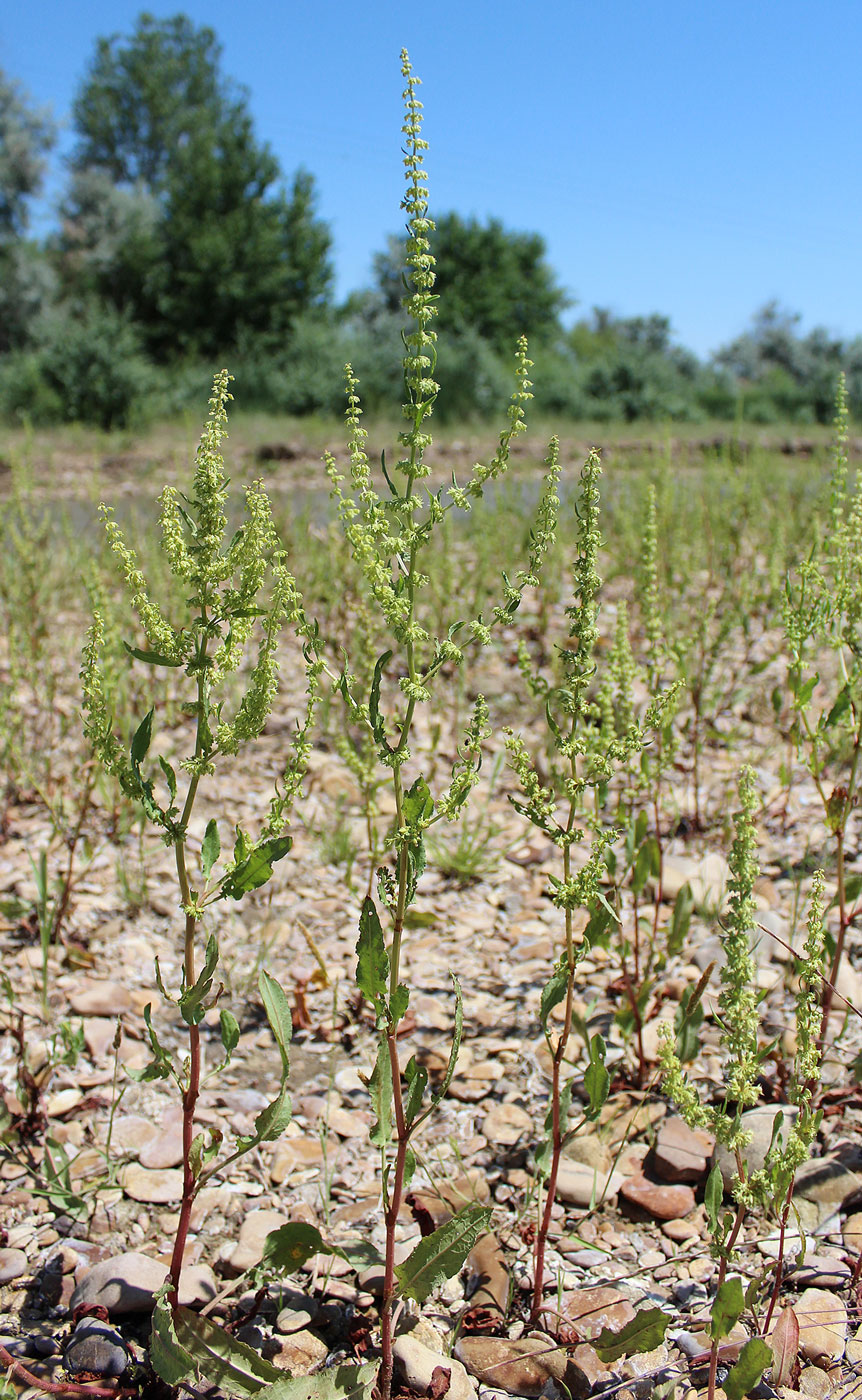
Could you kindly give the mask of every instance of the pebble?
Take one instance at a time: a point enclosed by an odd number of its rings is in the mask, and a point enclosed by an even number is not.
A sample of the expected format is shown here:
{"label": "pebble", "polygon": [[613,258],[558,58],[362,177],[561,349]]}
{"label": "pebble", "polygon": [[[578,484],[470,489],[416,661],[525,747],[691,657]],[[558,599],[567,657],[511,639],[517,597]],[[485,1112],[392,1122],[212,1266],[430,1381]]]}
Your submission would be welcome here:
{"label": "pebble", "polygon": [[502,1146],[514,1146],[524,1134],[533,1131],[534,1121],[531,1115],[514,1103],[501,1103],[493,1106],[482,1122],[481,1132],[489,1142]]}
{"label": "pebble", "polygon": [[662,1222],[661,1229],[662,1233],[669,1239],[677,1243],[683,1243],[699,1237],[700,1231],[697,1225],[692,1221],[681,1219],[672,1219]]}
{"label": "pebble", "polygon": [[119,1332],[105,1322],[86,1317],[77,1323],[64,1353],[63,1360],[66,1371],[73,1375],[83,1372],[91,1372],[104,1377],[116,1377],[122,1374],[129,1361],[129,1353]]}
{"label": "pebble", "polygon": [[117,1116],[114,1122],[111,1142],[113,1150],[137,1155],[157,1134],[158,1130],[150,1120],[137,1115]]}
{"label": "pebble", "polygon": [[288,1304],[282,1307],[276,1318],[276,1329],[282,1334],[291,1334],[307,1328],[315,1319],[319,1312],[319,1306],[314,1298],[299,1292],[294,1293],[281,1288],[281,1299],[288,1298]]}
{"label": "pebble", "polygon": [[851,1276],[851,1270],[848,1264],[842,1259],[824,1254],[806,1253],[803,1261],[799,1263],[793,1272],[793,1282],[795,1287],[834,1288],[841,1288]]}
{"label": "pebble", "polygon": [[812,1361],[827,1359],[840,1359],[844,1354],[848,1321],[846,1307],[841,1298],[835,1294],[818,1288],[809,1288],[803,1292],[794,1307],[800,1329],[800,1350],[805,1358]]}
{"label": "pebble", "polygon": [[640,1172],[624,1180],[620,1188],[620,1194],[627,1202],[644,1210],[654,1218],[660,1220],[675,1220],[688,1214],[695,1207],[695,1194],[691,1187],[683,1184],[665,1185],[652,1182]]}
{"label": "pebble", "polygon": [[857,1211],[848,1215],[844,1224],[842,1233],[844,1242],[848,1249],[853,1250],[858,1254],[862,1249],[862,1212]]}
{"label": "pebble", "polygon": [[393,1354],[396,1368],[411,1391],[417,1395],[426,1395],[430,1393],[435,1371],[440,1368],[449,1373],[449,1383],[445,1394],[452,1400],[474,1400],[475,1392],[464,1365],[459,1359],[439,1354],[408,1333],[397,1337],[393,1347]]}
{"label": "pebble", "polygon": [[272,1358],[273,1365],[300,1375],[307,1375],[325,1362],[329,1352],[327,1344],[314,1333],[306,1329],[302,1329],[283,1338],[279,1350]]}
{"label": "pebble", "polygon": [[556,1188],[557,1199],[567,1204],[589,1209],[594,1201],[602,1200],[608,1204],[613,1204],[625,1180],[622,1174],[615,1171],[607,1172],[579,1162],[562,1159],[559,1166]]}
{"label": "pebble", "polygon": [[561,1316],[574,1327],[580,1341],[590,1341],[597,1337],[605,1327],[615,1332],[621,1330],[635,1315],[635,1310],[629,1298],[618,1290],[606,1286],[576,1290],[564,1294],[561,1301]]}
{"label": "pebble", "polygon": [[170,1107],[165,1111],[156,1134],[143,1144],[139,1154],[139,1163],[142,1168],[151,1169],[162,1169],[175,1167],[183,1161],[183,1143],[182,1139],[183,1115],[181,1108]]}
{"label": "pebble", "polygon": [[657,1132],[652,1161],[655,1173],[665,1181],[674,1183],[699,1181],[706,1174],[709,1160],[714,1150],[715,1140],[709,1133],[689,1128],[682,1118],[675,1116],[662,1120]]}
{"label": "pebble", "polygon": [[481,1236],[468,1256],[467,1263],[468,1274],[467,1293],[471,1308],[480,1307],[505,1315],[508,1307],[510,1287],[510,1275],[505,1253],[496,1235],[488,1233]]}
{"label": "pebble", "polygon": [[102,1016],[115,1018],[120,1013],[131,1010],[133,1005],[130,993],[125,984],[109,980],[87,979],[68,990],[67,995],[73,1012],[81,1016]]}
{"label": "pebble", "polygon": [[28,1268],[27,1256],[24,1251],[18,1248],[0,1248],[0,1284],[5,1284],[25,1274]]}
{"label": "pebble", "polygon": [[243,1220],[236,1245],[226,1260],[230,1273],[235,1275],[244,1272],[261,1261],[263,1255],[263,1249],[266,1238],[271,1232],[288,1223],[288,1216],[271,1209],[257,1209],[248,1213]]}
{"label": "pebble", "polygon": [[120,1172],[119,1180],[125,1195],[141,1203],[162,1204],[177,1202],[182,1199],[183,1175],[181,1170],[168,1168],[157,1170],[150,1170],[136,1163],[131,1163]]}
{"label": "pebble", "polygon": [[568,1371],[568,1356],[550,1337],[531,1337],[514,1340],[476,1335],[460,1338],[455,1348],[455,1357],[483,1384],[512,1395],[533,1398],[547,1393],[548,1382],[565,1383]]}
{"label": "pebble", "polygon": [[[323,1149],[319,1139],[310,1137],[293,1137],[280,1140],[276,1147],[271,1159],[269,1169],[270,1178],[274,1184],[279,1185],[294,1171],[322,1165],[323,1159]],[[334,1144],[330,1144],[329,1159],[331,1164],[334,1154]]]}
{"label": "pebble", "polygon": [[[101,1260],[79,1278],[69,1300],[70,1312],[83,1305],[98,1305],[106,1308],[113,1318],[130,1313],[152,1310],[154,1295],[163,1284],[168,1272],[167,1264],[142,1253],[128,1252]],[[212,1300],[218,1290],[216,1278],[209,1266],[204,1264],[188,1264],[182,1269],[178,1299],[184,1306],[200,1306]]]}
{"label": "pebble", "polygon": [[154,1303],[154,1294],[163,1284],[167,1271],[165,1264],[142,1253],[130,1252],[108,1258],[94,1265],[77,1284],[70,1300],[71,1311],[82,1305],[101,1305],[114,1317],[133,1312],[152,1310]]}

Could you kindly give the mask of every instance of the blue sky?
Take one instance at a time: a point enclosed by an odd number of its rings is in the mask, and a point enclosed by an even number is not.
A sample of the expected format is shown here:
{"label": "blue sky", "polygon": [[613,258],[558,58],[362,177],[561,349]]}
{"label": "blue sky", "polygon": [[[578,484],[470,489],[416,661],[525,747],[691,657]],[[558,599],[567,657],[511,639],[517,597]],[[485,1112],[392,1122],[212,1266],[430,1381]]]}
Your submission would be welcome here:
{"label": "blue sky", "polygon": [[164,17],[183,9],[196,23],[212,25],[224,45],[223,71],[248,87],[259,136],[271,144],[288,174],[302,163],[317,177],[321,214],[332,224],[339,295],[369,283],[372,255],[401,224],[399,49],[405,45],[423,82],[432,209],[500,219],[509,227],[542,232],[557,276],[577,304],[570,318],[601,304],[624,316],[658,311],[670,315],[678,340],[704,355],[742,330],[756,309],[772,297],[803,315],[803,329],[820,324],[845,337],[862,333],[862,282],[858,270],[862,201],[858,62],[862,43],[862,4],[857,0],[579,0],[517,4],[508,0],[436,0],[433,6],[334,0],[187,0],[186,5],[102,0],[32,0],[0,11],[0,66],[53,111],[63,131],[40,224],[43,228],[62,185],[61,153],[70,146],[69,107],[99,35],[130,31],[142,7]]}

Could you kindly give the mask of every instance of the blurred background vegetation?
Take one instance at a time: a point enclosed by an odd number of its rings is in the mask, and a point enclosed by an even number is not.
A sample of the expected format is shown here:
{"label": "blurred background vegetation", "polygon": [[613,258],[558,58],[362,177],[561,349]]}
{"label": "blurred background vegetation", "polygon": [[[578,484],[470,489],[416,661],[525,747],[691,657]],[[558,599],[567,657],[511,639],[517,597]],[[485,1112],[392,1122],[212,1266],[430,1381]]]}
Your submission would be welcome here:
{"label": "blurred background vegetation", "polygon": [[[270,149],[255,134],[246,92],[223,75],[218,38],[181,15],[161,20],[142,14],[132,35],[99,40],[72,110],[76,142],[67,168],[58,229],[37,240],[27,220],[55,137],[52,124],[9,75],[0,72],[0,420],[36,426],[78,421],[107,429],[134,427],[199,408],[217,365],[230,364],[243,409],[292,415],[340,413],[345,360],[358,366],[366,411],[387,410],[401,398],[403,240],[394,237],[374,260],[372,285],[335,304],[329,226],[317,215],[314,175],[301,168],[286,179]],[[827,423],[832,415],[837,371],[845,370],[853,412],[862,411],[862,337],[844,343],[820,328],[801,335],[798,316],[773,303],[756,312],[748,329],[706,362],[675,342],[669,319],[658,313],[622,319],[599,307],[574,321],[562,319],[570,303],[548,262],[542,236],[451,214],[438,215],[433,242],[440,291],[438,416],[451,423],[484,417],[508,398],[515,339],[527,333],[535,366],[536,412],[574,421]]]}

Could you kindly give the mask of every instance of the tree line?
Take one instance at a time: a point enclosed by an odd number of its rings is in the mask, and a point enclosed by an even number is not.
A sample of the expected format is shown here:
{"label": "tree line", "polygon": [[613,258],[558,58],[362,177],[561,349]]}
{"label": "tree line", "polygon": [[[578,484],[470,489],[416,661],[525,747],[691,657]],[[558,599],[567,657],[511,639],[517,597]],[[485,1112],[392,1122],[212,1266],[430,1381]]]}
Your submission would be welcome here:
{"label": "tree line", "polygon": [[[394,237],[374,259],[371,285],[336,305],[330,231],[318,212],[314,178],[301,167],[286,182],[273,151],[255,133],[246,91],[224,75],[217,35],[182,15],[160,20],[144,12],[130,35],[99,39],[71,111],[74,139],[55,231],[33,238],[28,221],[56,135],[53,125],[10,77],[0,72],[0,419],[45,424],[74,420],[117,428],[199,407],[216,364],[230,363],[244,407],[289,414],[339,413],[343,408],[342,369],[347,359],[361,367],[363,402],[370,413],[400,401],[404,238]],[[619,317],[599,308],[567,328],[562,318],[569,302],[548,262],[543,237],[450,213],[439,216],[432,236],[439,290],[439,415],[453,421],[495,412],[509,395],[515,342],[526,333],[535,365],[536,411],[570,419],[681,421],[720,419],[807,424],[831,420],[837,371],[844,368],[854,408],[862,409],[862,337],[846,343],[820,329],[801,335],[798,317],[771,303],[759,311],[746,331],[706,362],[675,342],[666,316]]]}

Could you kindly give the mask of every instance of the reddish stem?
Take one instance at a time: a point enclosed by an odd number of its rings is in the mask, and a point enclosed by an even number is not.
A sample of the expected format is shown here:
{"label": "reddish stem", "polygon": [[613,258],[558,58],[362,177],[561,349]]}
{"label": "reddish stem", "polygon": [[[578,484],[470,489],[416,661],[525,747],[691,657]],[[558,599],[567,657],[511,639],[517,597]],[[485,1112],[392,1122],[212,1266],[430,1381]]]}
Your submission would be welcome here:
{"label": "reddish stem", "polygon": [[378,1380],[378,1389],[381,1400],[390,1400],[394,1370],[392,1324],[395,1293],[395,1231],[402,1200],[406,1160],[410,1134],[404,1116],[397,1042],[397,1028],[391,1026],[386,1034],[391,1067],[397,1138],[397,1144],[391,1189],[385,1211],[386,1241],[381,1319],[381,1365]]}
{"label": "reddish stem", "polygon": [[8,1351],[6,1347],[0,1344],[0,1362],[6,1370],[23,1383],[45,1393],[53,1395],[70,1395],[91,1397],[95,1400],[122,1400],[135,1395],[137,1391],[127,1388],[117,1388],[86,1385],[70,1381],[64,1382],[54,1382],[38,1376],[33,1373]]}

